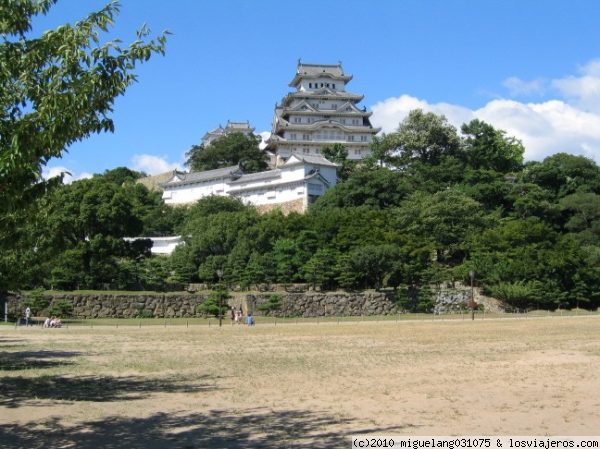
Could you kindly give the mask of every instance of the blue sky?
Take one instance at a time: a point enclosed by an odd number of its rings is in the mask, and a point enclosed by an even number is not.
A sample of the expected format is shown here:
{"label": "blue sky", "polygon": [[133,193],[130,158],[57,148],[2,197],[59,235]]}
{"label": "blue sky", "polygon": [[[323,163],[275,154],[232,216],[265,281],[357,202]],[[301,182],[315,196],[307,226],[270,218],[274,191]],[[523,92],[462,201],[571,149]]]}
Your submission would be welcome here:
{"label": "blue sky", "polygon": [[[527,159],[540,159],[561,150],[600,159],[600,1],[540,1],[410,0],[385,1],[331,0],[284,2],[266,1],[123,0],[112,34],[129,43],[135,38],[135,30],[145,23],[156,33],[169,28],[170,32],[166,57],[156,56],[139,68],[139,81],[115,104],[115,134],[97,135],[72,146],[63,158],[49,162],[47,174],[67,168],[75,178],[123,165],[153,174],[182,164],[185,152],[209,130],[230,120],[249,120],[259,133],[270,130],[274,105],[289,91],[298,58],[311,63],[343,63],[345,71],[355,75],[347,89],[366,95],[362,104],[374,112],[372,121],[387,131],[392,131],[412,107],[419,107],[446,115],[456,126],[477,116],[522,139],[527,146]],[[105,1],[60,0],[47,16],[36,21],[35,32],[76,20],[103,6]]]}

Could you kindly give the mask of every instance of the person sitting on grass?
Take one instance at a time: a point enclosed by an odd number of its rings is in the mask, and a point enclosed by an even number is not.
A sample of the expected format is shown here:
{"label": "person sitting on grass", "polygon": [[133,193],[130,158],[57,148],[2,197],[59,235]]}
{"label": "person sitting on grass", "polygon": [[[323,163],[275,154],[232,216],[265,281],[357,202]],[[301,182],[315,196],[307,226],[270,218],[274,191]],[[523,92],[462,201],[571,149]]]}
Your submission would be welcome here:
{"label": "person sitting on grass", "polygon": [[44,322],[43,327],[45,328],[49,328],[50,326],[51,321],[50,316],[49,318],[48,316]]}

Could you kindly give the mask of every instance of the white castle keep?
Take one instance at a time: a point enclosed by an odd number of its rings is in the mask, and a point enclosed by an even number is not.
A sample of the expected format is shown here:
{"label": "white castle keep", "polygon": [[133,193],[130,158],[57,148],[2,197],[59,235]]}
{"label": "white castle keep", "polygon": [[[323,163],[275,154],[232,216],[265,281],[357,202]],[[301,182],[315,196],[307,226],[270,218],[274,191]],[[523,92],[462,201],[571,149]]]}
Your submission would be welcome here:
{"label": "white castle keep", "polygon": [[[280,208],[285,212],[295,211],[304,212],[313,201],[337,183],[337,165],[321,156],[322,146],[341,143],[348,151],[348,158],[356,161],[370,155],[370,147],[373,137],[381,130],[372,126],[369,120],[371,113],[356,106],[364,96],[345,91],[346,84],[352,79],[352,75],[345,74],[340,63],[335,65],[304,64],[299,61],[295,76],[289,85],[297,90],[287,94],[275,109],[272,132],[265,150],[270,155],[274,169],[258,173],[246,174],[237,166],[190,173],[176,171],[162,184],[165,203],[172,205],[190,204],[211,195],[236,197],[262,211]],[[203,141],[205,147],[217,139],[231,133],[241,132],[249,136],[255,130],[246,122],[228,122],[226,127],[217,128],[205,134]]]}
{"label": "white castle keep", "polygon": [[348,158],[354,160],[362,159],[370,154],[370,147],[373,136],[382,129],[372,127],[369,118],[373,114],[357,106],[364,96],[346,91],[346,84],[352,79],[352,75],[345,74],[341,65],[306,64],[299,61],[295,75],[289,86],[295,88],[295,92],[288,93],[275,108],[271,135],[267,141],[266,150],[285,159],[293,154],[310,155],[319,155],[323,146],[338,143],[344,145],[348,151]]}

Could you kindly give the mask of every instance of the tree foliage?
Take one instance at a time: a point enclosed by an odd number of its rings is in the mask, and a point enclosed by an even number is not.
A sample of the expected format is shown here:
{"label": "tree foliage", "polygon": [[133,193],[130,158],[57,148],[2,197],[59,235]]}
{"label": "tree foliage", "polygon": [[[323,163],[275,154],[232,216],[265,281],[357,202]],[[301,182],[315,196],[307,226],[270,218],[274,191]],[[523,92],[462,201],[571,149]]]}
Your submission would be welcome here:
{"label": "tree foliage", "polygon": [[216,169],[231,166],[238,165],[247,173],[251,173],[261,171],[267,169],[267,158],[266,153],[259,149],[259,138],[252,134],[248,136],[242,133],[231,133],[219,138],[215,140],[207,146],[201,145],[194,145],[186,154],[186,165],[193,171],[200,171]]}
{"label": "tree foliage", "polygon": [[[373,144],[387,150],[377,155],[378,161],[365,161],[315,203],[305,215],[275,211],[263,214],[233,198],[210,196],[187,208],[168,209],[157,195],[134,183],[137,174],[122,168],[59,188],[34,203],[35,215],[13,229],[14,246],[0,255],[3,289],[10,284],[26,287],[97,288],[107,285],[123,288],[164,289],[172,282],[204,282],[262,289],[262,284],[304,282],[321,289],[394,289],[403,310],[432,311],[436,293],[442,286],[469,282],[469,271],[475,271],[475,284],[515,308],[598,307],[600,303],[600,212],[599,169],[592,160],[560,153],[541,162],[522,164],[522,145],[484,122],[475,121],[465,125],[468,132],[462,139],[443,117],[417,112],[407,118],[399,132],[384,136]],[[126,241],[123,236],[149,235],[160,230],[164,235],[181,234],[186,242],[168,258],[149,257],[148,240]],[[210,298],[202,310],[209,314],[219,314]],[[333,158],[345,156],[342,147],[331,148]]]}
{"label": "tree foliage", "polygon": [[118,40],[102,42],[102,36],[112,26],[120,6],[115,1],[74,24],[66,24],[37,36],[33,33],[32,26],[37,16],[46,14],[57,0],[23,0],[14,2],[3,2],[1,11],[0,78],[0,173],[1,211],[5,213],[16,209],[47,188],[48,184],[41,179],[41,168],[52,158],[61,157],[69,145],[97,133],[114,130],[114,124],[110,116],[115,99],[123,94],[136,79],[134,70],[139,63],[146,61],[155,53],[164,53],[166,40],[164,34],[148,41],[148,29],[142,28],[138,33],[138,39],[125,48]]}

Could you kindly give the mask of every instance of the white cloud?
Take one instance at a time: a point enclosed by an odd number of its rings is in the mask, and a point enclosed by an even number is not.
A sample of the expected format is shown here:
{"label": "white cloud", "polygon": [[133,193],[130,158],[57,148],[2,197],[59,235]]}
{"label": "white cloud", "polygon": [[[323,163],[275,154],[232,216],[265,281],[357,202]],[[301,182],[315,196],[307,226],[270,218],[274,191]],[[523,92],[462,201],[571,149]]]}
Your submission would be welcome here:
{"label": "white cloud", "polygon": [[465,107],[444,103],[429,104],[428,102],[408,95],[401,95],[403,96],[390,98],[376,104],[371,108],[373,112],[372,120],[374,125],[378,127],[382,127],[383,132],[391,132],[398,128],[399,124],[408,114],[412,110],[417,109],[421,109],[439,114],[445,115],[454,126],[460,127],[460,125],[473,119],[473,111]]}
{"label": "white cloud", "polygon": [[267,146],[266,141],[269,137],[270,137],[271,133],[270,131],[263,131],[259,133],[259,136],[261,136],[261,141],[259,144],[259,148],[262,150]]}
{"label": "white cloud", "polygon": [[580,76],[571,76],[559,79],[553,80],[552,85],[556,90],[566,98],[567,102],[571,103],[584,110],[600,113],[600,60],[593,60],[579,69]]}
{"label": "white cloud", "polygon": [[[407,95],[387,99],[372,106],[372,121],[375,126],[381,126],[384,132],[394,131],[410,110],[418,108],[446,116],[451,123],[458,128],[464,123],[476,118],[483,120],[522,140],[526,148],[525,156],[526,160],[540,160],[559,151],[586,156],[600,162],[600,60],[589,63],[580,70],[581,76],[564,78],[550,81],[550,85],[563,95],[565,99],[553,99],[545,101],[527,103],[508,99],[493,99],[479,109],[470,109],[462,106],[445,103],[432,103]],[[519,86],[520,80],[511,82],[514,88],[533,92],[537,88],[533,84],[524,82]]]}
{"label": "white cloud", "polygon": [[503,82],[503,85],[509,90],[510,96],[514,97],[519,96],[540,95],[546,92],[546,82],[542,79],[537,79],[530,81],[524,81],[517,77],[510,77]]}
{"label": "white cloud", "polygon": [[76,174],[71,170],[63,166],[57,166],[53,167],[45,167],[42,173],[42,177],[47,180],[61,175],[64,172],[63,181],[64,184],[69,184],[76,180],[85,179],[90,179],[93,175],[87,172],[83,172],[79,174]]}
{"label": "white cloud", "polygon": [[142,171],[149,175],[153,175],[163,173],[177,169],[181,171],[181,164],[177,163],[171,163],[167,161],[166,157],[162,157],[145,154],[137,154],[132,157],[133,170]]}

